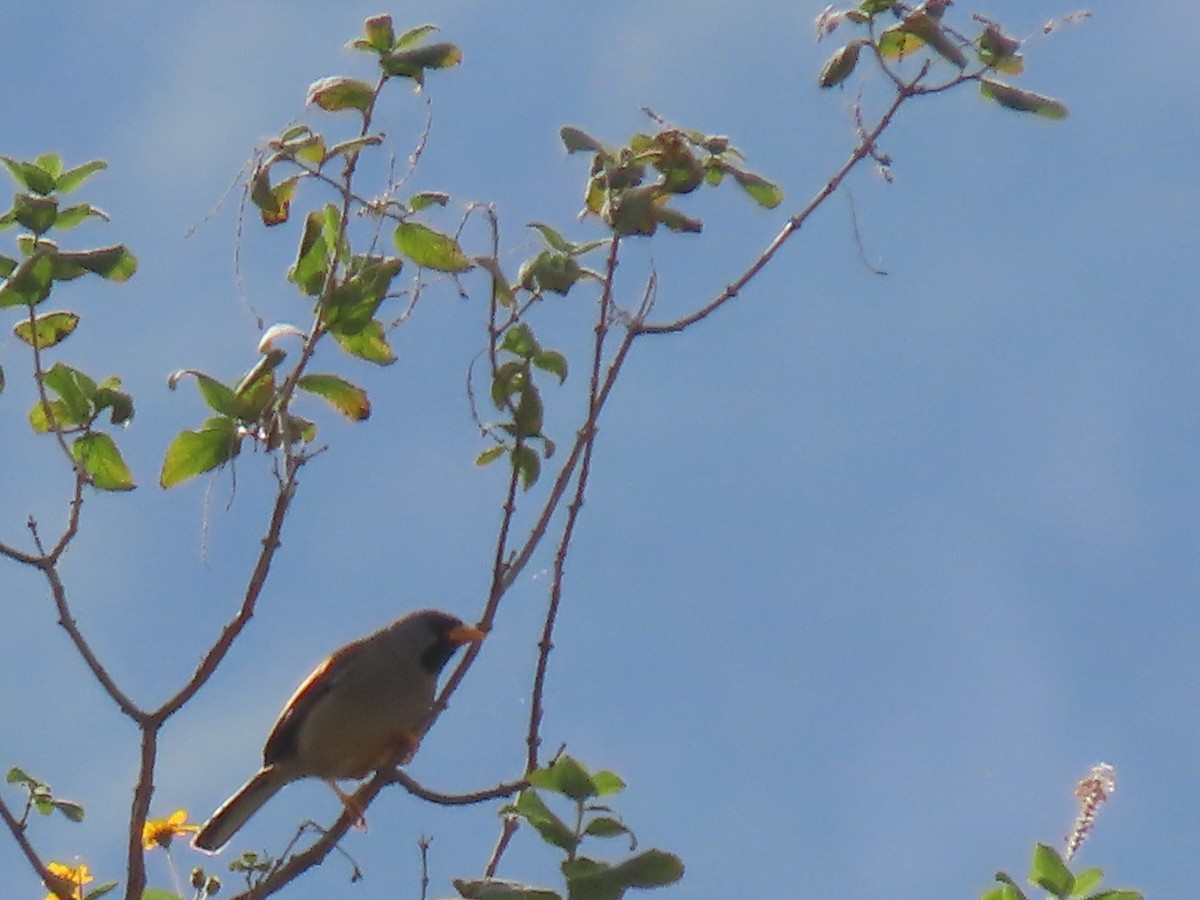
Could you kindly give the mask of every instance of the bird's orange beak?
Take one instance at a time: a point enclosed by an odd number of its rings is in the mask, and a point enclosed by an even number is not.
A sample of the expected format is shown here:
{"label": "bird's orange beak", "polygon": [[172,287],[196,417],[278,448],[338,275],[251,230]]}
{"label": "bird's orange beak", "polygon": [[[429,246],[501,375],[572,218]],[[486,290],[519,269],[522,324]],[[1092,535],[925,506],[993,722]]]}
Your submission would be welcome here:
{"label": "bird's orange beak", "polygon": [[446,636],[457,645],[480,642],[486,638],[487,633],[473,626],[462,624],[450,630]]}

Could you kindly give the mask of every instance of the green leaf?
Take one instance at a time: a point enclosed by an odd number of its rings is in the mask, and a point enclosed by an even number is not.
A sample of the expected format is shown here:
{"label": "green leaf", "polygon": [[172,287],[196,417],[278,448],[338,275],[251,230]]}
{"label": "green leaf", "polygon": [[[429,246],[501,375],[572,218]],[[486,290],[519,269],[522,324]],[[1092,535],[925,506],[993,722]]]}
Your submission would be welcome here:
{"label": "green leaf", "polygon": [[60,420],[59,424],[84,424],[90,421],[92,417],[93,399],[97,390],[97,385],[88,375],[62,363],[57,363],[46,372],[44,379],[45,386],[61,397],[70,421],[65,423]]}
{"label": "green leaf", "polygon": [[1029,877],[1029,881],[1059,896],[1065,896],[1071,892],[1074,878],[1058,853],[1053,847],[1042,843],[1037,843],[1034,850]]}
{"label": "green leaf", "polygon": [[93,398],[93,405],[97,415],[105,409],[111,409],[111,423],[122,426],[134,417],[134,407],[131,395],[120,390],[121,382],[116,376],[107,378],[98,386]]}
{"label": "green leaf", "polygon": [[17,268],[18,264],[17,260],[0,254],[0,278],[7,278]]}
{"label": "green leaf", "polygon": [[52,801],[52,805],[67,818],[72,821],[77,823],[83,821],[85,817],[85,810],[80,804],[66,800],[59,800],[57,799]]}
{"label": "green leaf", "polygon": [[904,23],[899,23],[884,30],[880,35],[876,43],[879,54],[885,58],[899,58],[915,52],[924,46],[924,40],[918,36],[904,29]]}
{"label": "green leaf", "polygon": [[14,766],[9,769],[6,775],[6,783],[11,784],[22,784],[32,788],[42,784],[40,781],[27,773],[21,768]]}
{"label": "green leaf", "polygon": [[287,221],[298,181],[298,176],[288,177],[272,187],[269,176],[270,168],[265,166],[258,169],[251,181],[250,190],[250,199],[259,209],[264,225],[270,227]]}
{"label": "green leaf", "polygon": [[56,176],[56,189],[61,193],[68,193],[73,191],[83,184],[92,175],[107,168],[107,163],[100,159],[95,159],[65,171],[60,175]]}
{"label": "green leaf", "polygon": [[592,152],[608,155],[608,152],[602,143],[577,127],[567,125],[560,128],[560,137],[568,153],[583,152]]}
{"label": "green leaf", "polygon": [[1095,866],[1082,871],[1075,875],[1072,890],[1072,895],[1082,897],[1090,895],[1103,879],[1103,871]]}
{"label": "green leaf", "polygon": [[222,416],[208,419],[198,431],[181,431],[167,448],[160,476],[160,485],[164,488],[171,488],[193,477],[216,468],[236,457],[240,449],[241,440],[235,419]]}
{"label": "green leaf", "polygon": [[52,312],[38,316],[32,324],[27,320],[20,321],[13,326],[13,332],[21,340],[27,344],[41,348],[53,347],[70,335],[76,328],[80,320],[78,315],[71,312]]}
{"label": "green leaf", "polygon": [[977,40],[978,54],[985,66],[1013,75],[1019,75],[1024,69],[1024,60],[1019,51],[1022,42],[1002,32],[996,23],[989,22]]}
{"label": "green leaf", "polygon": [[71,414],[64,402],[60,400],[52,400],[45,406],[40,400],[32,407],[28,415],[28,420],[35,433],[40,434],[49,433],[56,426],[60,428],[76,426],[83,423],[71,421]]}
{"label": "green leaf", "polygon": [[598,789],[584,765],[566,754],[561,754],[550,766],[535,770],[528,775],[529,783],[533,786],[560,793],[574,800],[585,800],[599,795]]}
{"label": "green leaf", "polygon": [[1025,896],[1019,889],[1009,884],[1005,884],[989,890],[980,896],[980,900],[1026,900]]}
{"label": "green leaf", "polygon": [[563,873],[567,876],[571,900],[617,900],[630,888],[655,888],[672,884],[681,879],[684,873],[684,865],[676,855],[659,850],[650,850],[615,865],[609,865],[583,857],[562,864]]}
{"label": "green leaf", "polygon": [[577,845],[576,837],[570,828],[554,813],[545,804],[535,790],[527,789],[521,792],[515,804],[510,807],[511,811],[523,818],[533,826],[547,843],[569,851]]}
{"label": "green leaf", "polygon": [[168,378],[167,382],[170,389],[175,390],[179,381],[186,375],[190,375],[196,378],[198,387],[203,398],[210,408],[224,416],[235,416],[235,398],[233,390],[214,378],[201,371],[192,369],[175,371]]}
{"label": "green leaf", "polygon": [[617,235],[653,235],[657,228],[659,219],[656,205],[657,189],[652,185],[624,189],[617,192],[607,191],[601,213],[604,220]]}
{"label": "green leaf", "polygon": [[583,270],[575,257],[567,252],[544,250],[535,257],[523,264],[518,274],[518,282],[525,289],[540,292],[549,291],[564,296],[568,294],[570,290],[583,274]]}
{"label": "green leaf", "polygon": [[548,225],[538,222],[530,222],[527,227],[536,229],[541,233],[545,241],[553,249],[565,253],[571,252],[574,247],[572,243],[566,240],[559,232]]}
{"label": "green leaf", "polygon": [[[84,900],[96,900],[117,888],[118,884],[116,880],[103,883],[89,891],[84,896]],[[178,900],[177,896],[168,892],[167,895],[172,900]],[[161,898],[151,898],[151,900],[161,900]],[[143,892],[143,900],[145,900],[146,894]]]}
{"label": "green leaf", "polygon": [[409,198],[407,205],[409,209],[415,212],[422,210],[435,205],[441,207],[446,207],[450,200],[450,195],[444,192],[434,191],[424,191],[416,194]]}
{"label": "green leaf", "polygon": [[584,830],[585,834],[598,837],[615,837],[630,833],[628,828],[617,819],[606,816],[597,816],[589,821]]}
{"label": "green leaf", "polygon": [[392,257],[366,259],[359,270],[331,292],[323,308],[323,318],[330,331],[335,333],[352,334],[359,332],[371,323],[394,278],[402,268],[402,259]]}
{"label": "green leaf", "polygon": [[496,444],[480,452],[475,461],[475,465],[481,467],[489,464],[504,455],[508,448],[502,444]]}
{"label": "green leaf", "polygon": [[70,280],[80,276],[87,272],[91,272],[110,280],[121,282],[127,281],[137,271],[137,260],[124,245],[116,245],[86,251],[70,252],[58,252],[54,254],[54,278],[60,280]]}
{"label": "green leaf", "polygon": [[703,224],[701,220],[687,216],[678,210],[666,206],[658,205],[654,211],[656,220],[674,232],[699,233],[703,231]]}
{"label": "green leaf", "polygon": [[39,249],[32,255],[23,260],[0,287],[0,308],[22,305],[34,306],[49,296],[54,276],[54,263],[51,253],[47,250]]}
{"label": "green leaf", "polygon": [[512,449],[510,456],[514,467],[521,480],[523,490],[528,490],[534,486],[540,477],[541,464],[537,454],[533,449],[524,444],[519,444]]}
{"label": "green leaf", "polygon": [[73,457],[91,477],[92,485],[100,490],[113,491],[133,490],[136,486],[130,471],[111,437],[104,433],[97,432],[82,435],[75,440],[72,449]]}
{"label": "green leaf", "polygon": [[983,96],[994,101],[1007,108],[1023,112],[1030,112],[1054,120],[1065,119],[1069,114],[1066,106],[1057,100],[992,79],[982,78],[980,82],[980,91]]}
{"label": "green leaf", "polygon": [[34,164],[44,170],[53,178],[57,179],[61,173],[63,164],[61,157],[54,153],[41,154],[34,160]]}
{"label": "green leaf", "polygon": [[379,52],[385,51],[393,47],[396,39],[391,16],[385,14],[368,17],[364,23],[364,36],[367,47]]}
{"label": "green leaf", "polygon": [[462,50],[452,43],[434,43],[410,48],[392,50],[382,54],[380,58],[380,66],[388,76],[413,78],[419,84],[423,84],[425,70],[433,68],[440,69],[452,67],[461,63],[463,56]]}
{"label": "green leaf", "polygon": [[542,429],[544,410],[539,391],[534,383],[530,380],[524,380],[518,402],[515,410],[514,421],[515,436],[519,438],[527,438],[539,436]]}
{"label": "green leaf", "polygon": [[100,218],[104,221],[109,221],[108,215],[98,208],[85,203],[62,208],[58,212],[54,226],[61,231],[74,227],[90,217]]}
{"label": "green leaf", "polygon": [[509,397],[521,390],[526,376],[526,368],[523,362],[511,360],[500,365],[494,373],[491,388],[492,401],[498,410],[507,409]]}
{"label": "green leaf", "polygon": [[378,145],[382,143],[383,137],[378,134],[371,134],[345,140],[337,143],[330,147],[327,152],[322,148],[321,157],[314,161],[323,164],[336,156],[342,156],[348,160],[355,158],[365,147]]}
{"label": "green leaf", "polygon": [[54,191],[56,186],[55,177],[40,166],[26,161],[18,160],[5,156],[0,156],[0,159],[20,186],[36,194],[44,196]]}
{"label": "green leaf", "polygon": [[568,367],[566,359],[559,351],[549,350],[544,350],[534,354],[531,359],[533,365],[542,370],[554,374],[558,379],[560,384],[566,380]]}
{"label": "green leaf", "polygon": [[424,24],[410,29],[394,40],[392,49],[400,50],[411,46],[417,43],[429,35],[438,31],[438,26],[433,24]]}
{"label": "green leaf", "polygon": [[861,11],[871,16],[883,12],[890,11],[896,0],[864,0],[858,7]]}
{"label": "green leaf", "polygon": [[526,323],[522,322],[515,325],[508,330],[503,338],[500,349],[506,351],[524,359],[529,359],[539,352],[541,348],[531,329]]}
{"label": "green leaf", "polygon": [[513,289],[505,277],[497,259],[493,257],[474,257],[474,263],[489,273],[492,278],[492,290],[495,301],[498,305],[507,308],[512,306],[515,301]]}
{"label": "green leaf", "polygon": [[301,377],[297,383],[297,387],[323,397],[336,409],[352,421],[362,421],[370,417],[370,402],[364,390],[335,375],[313,373]]}
{"label": "green leaf", "polygon": [[784,198],[784,193],[777,185],[756,174],[739,169],[733,166],[728,165],[724,168],[737,182],[744,191],[761,206],[768,209],[773,209],[780,205]]}
{"label": "green leaf", "polygon": [[592,781],[599,797],[614,795],[624,790],[626,786],[625,782],[616,774],[607,770],[603,770],[592,775]]}
{"label": "green leaf", "polygon": [[233,416],[243,422],[254,422],[259,420],[275,398],[276,383],[273,371],[287,355],[283,350],[272,347],[265,352],[251,369],[246,372],[233,387],[234,404]]}
{"label": "green leaf", "polygon": [[629,886],[639,888],[654,888],[668,885],[682,879],[685,869],[684,865],[677,855],[652,848],[614,867],[614,871],[620,874]]}
{"label": "green leaf", "polygon": [[821,88],[830,88],[840,84],[848,78],[856,66],[861,49],[868,42],[863,39],[856,39],[838,49],[825,64],[820,73],[818,81]]}
{"label": "green leaf", "polygon": [[363,81],[345,76],[331,76],[312,83],[308,90],[306,105],[315,105],[326,111],[333,112],[349,109],[353,109],[363,112],[370,108],[374,100],[374,88]]}
{"label": "green leaf", "polygon": [[393,235],[395,245],[399,252],[420,266],[442,272],[460,272],[471,268],[471,261],[467,258],[457,240],[420,223],[405,221],[398,225]]}
{"label": "green leaf", "polygon": [[383,326],[377,321],[371,321],[363,328],[353,333],[334,331],[330,332],[339,345],[347,352],[356,357],[380,365],[388,365],[396,361],[397,357],[392,350],[384,334]]}
{"label": "green leaf", "polygon": [[1139,891],[1122,889],[1115,889],[1111,890],[1107,890],[1091,896],[1087,900],[1144,900],[1143,894]]}
{"label": "green leaf", "polygon": [[962,49],[941,27],[935,17],[927,12],[916,10],[908,15],[901,24],[901,29],[907,33],[915,35],[934,49],[937,53],[960,69],[966,68],[968,60]]}
{"label": "green leaf", "polygon": [[58,200],[52,197],[37,196],[30,194],[21,193],[14,196],[13,215],[18,223],[36,235],[41,235],[53,227],[57,218]]}
{"label": "green leaf", "polygon": [[329,248],[324,236],[324,227],[325,217],[323,211],[314,210],[307,215],[304,228],[299,245],[296,262],[289,271],[288,278],[299,287],[302,292],[310,296],[316,296],[320,294],[324,286],[329,265]]}

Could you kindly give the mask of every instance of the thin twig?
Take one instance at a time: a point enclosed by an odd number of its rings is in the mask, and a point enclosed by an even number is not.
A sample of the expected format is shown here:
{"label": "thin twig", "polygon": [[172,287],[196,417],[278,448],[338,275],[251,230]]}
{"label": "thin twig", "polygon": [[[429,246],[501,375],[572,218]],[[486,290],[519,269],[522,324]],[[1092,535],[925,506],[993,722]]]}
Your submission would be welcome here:
{"label": "thin twig", "polygon": [[800,212],[791,216],[761,254],[732,282],[712,300],[694,312],[671,322],[655,324],[639,323],[635,329],[641,334],[668,334],[679,333],[709,316],[737,295],[771,260],[793,234],[800,229],[817,208],[837,190],[847,176],[862,160],[870,155],[878,138],[885,131],[904,102],[916,93],[916,85],[925,74],[927,64],[912,82],[905,83],[898,89],[891,103],[872,129],[864,136],[846,161]]}
{"label": "thin twig", "polygon": [[484,879],[491,879],[495,877],[498,870],[500,861],[512,838],[520,828],[520,819],[514,815],[505,815],[503,819],[502,828],[495,846],[484,871]]}
{"label": "thin twig", "polygon": [[562,583],[567,555],[576,522],[584,501],[600,406],[601,373],[603,368],[604,346],[610,325],[614,281],[618,262],[620,239],[615,234],[609,244],[603,287],[594,328],[595,335],[588,393],[588,413],[582,429],[584,443],[574,495],[568,506],[566,520],[555,557],[550,596],[541,638],[538,644],[538,656],[531,696],[529,725],[526,739],[527,747],[526,770],[533,771],[538,766],[538,751],[541,743],[540,728],[543,715],[543,696],[550,652],[553,647],[553,635],[562,594]]}
{"label": "thin twig", "polygon": [[41,859],[29,841],[21,822],[14,816],[4,800],[0,797],[0,816],[23,854],[44,885],[62,900],[71,900],[76,896],[75,887],[66,879],[51,872]]}

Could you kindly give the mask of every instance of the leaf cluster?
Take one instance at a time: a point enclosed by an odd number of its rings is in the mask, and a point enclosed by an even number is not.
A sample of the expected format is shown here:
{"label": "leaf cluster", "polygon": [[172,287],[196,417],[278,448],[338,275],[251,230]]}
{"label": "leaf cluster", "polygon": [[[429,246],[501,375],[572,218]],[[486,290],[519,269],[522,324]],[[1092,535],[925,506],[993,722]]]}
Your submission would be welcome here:
{"label": "leaf cluster", "polygon": [[[1103,879],[1103,870],[1093,867],[1073,873],[1057,850],[1045,843],[1037,843],[1033,852],[1028,881],[1059,900],[1143,900],[1143,895],[1138,891],[1126,889],[1098,889]],[[990,889],[981,895],[980,900],[1028,900],[1027,895],[1008,874],[999,871],[995,876],[998,886]]]}
{"label": "leaf cluster", "polygon": [[[972,39],[942,20],[953,0],[928,0],[916,6],[889,0],[865,0],[857,5],[840,11],[827,10],[818,23],[823,37],[844,22],[861,27],[868,35],[851,40],[837,49],[824,65],[818,77],[821,88],[831,88],[844,83],[855,70],[864,48],[869,48],[893,78],[898,80],[887,65],[931,50],[934,58],[950,64],[960,73],[959,79],[977,81],[982,96],[1008,108],[1053,119],[1064,119],[1069,112],[1062,102],[997,79],[996,72],[1017,77],[1024,71],[1024,58],[1021,52],[1022,41],[1004,32],[1000,24],[979,14],[973,18],[982,28]],[[880,22],[889,16],[897,21],[880,29]],[[944,88],[924,88],[922,93]]]}
{"label": "leaf cluster", "polygon": [[[590,772],[580,761],[561,753],[551,764],[528,774],[529,787],[522,791],[515,802],[502,809],[503,815],[515,817],[533,827],[547,844],[565,853],[560,868],[567,884],[566,900],[620,900],[629,889],[663,887],[679,881],[684,873],[683,863],[673,854],[654,849],[637,852],[636,836],[607,803],[596,802],[621,792],[626,784],[612,771]],[[511,881],[484,879],[455,881],[460,897],[493,900],[563,900],[557,891]],[[579,853],[586,838],[610,839],[619,837],[627,838],[631,855],[613,863]],[[558,796],[574,813],[565,819],[553,811],[542,795]]]}
{"label": "leaf cluster", "polygon": [[711,135],[692,129],[670,126],[650,114],[661,126],[657,133],[635,133],[623,147],[611,148],[576,126],[563,126],[559,134],[568,153],[587,152],[593,156],[584,197],[584,213],[598,216],[617,236],[653,235],[661,224],[676,232],[701,232],[704,223],[667,204],[673,197],[688,194],[705,184],[716,187],[729,175],[758,205],[771,210],[783,202],[783,192],[776,184],[742,167],[743,154],[723,135]]}
{"label": "leaf cluster", "polygon": [[484,466],[507,454],[525,489],[532,487],[540,477],[541,463],[538,454],[529,446],[532,440],[542,444],[542,457],[549,460],[557,449],[555,443],[543,433],[544,405],[534,376],[535,370],[552,374],[561,385],[566,380],[568,369],[567,359],[560,352],[542,347],[529,324],[520,321],[506,331],[497,349],[502,360],[493,371],[490,395],[496,408],[510,417],[487,428],[494,436],[499,435],[495,444],[481,453],[476,460],[477,465]]}
{"label": "leaf cluster", "polygon": [[83,806],[73,801],[55,796],[49,784],[29,774],[19,767],[11,767],[6,776],[6,783],[23,787],[27,793],[24,813],[20,820],[23,825],[30,811],[36,811],[43,816],[48,816],[57,811],[73,822],[81,822],[86,815]]}
{"label": "leaf cluster", "polygon": [[[106,167],[103,161],[95,160],[67,169],[57,154],[44,154],[31,161],[0,157],[18,187],[11,208],[0,217],[0,231],[15,225],[25,229],[15,239],[20,258],[0,254],[0,308],[23,308],[25,316],[11,327],[15,336],[32,349],[39,398],[27,416],[34,432],[55,434],[85,480],[97,489],[112,491],[131,490],[136,484],[111,435],[98,427],[101,414],[108,412],[111,425],[128,425],[134,414],[133,400],[115,375],[98,382],[84,372],[60,362],[48,367],[44,363],[44,352],[63,343],[77,330],[82,317],[73,310],[45,311],[41,309],[57,282],[71,281],[90,273],[115,282],[127,281],[136,271],[137,260],[123,244],[75,251],[61,249],[59,242],[45,236],[51,232],[69,230],[91,217],[107,221],[107,215],[87,202],[63,207],[60,196],[78,188],[92,175]],[[4,372],[0,367],[0,392],[5,388]],[[65,437],[74,437],[68,449]]]}

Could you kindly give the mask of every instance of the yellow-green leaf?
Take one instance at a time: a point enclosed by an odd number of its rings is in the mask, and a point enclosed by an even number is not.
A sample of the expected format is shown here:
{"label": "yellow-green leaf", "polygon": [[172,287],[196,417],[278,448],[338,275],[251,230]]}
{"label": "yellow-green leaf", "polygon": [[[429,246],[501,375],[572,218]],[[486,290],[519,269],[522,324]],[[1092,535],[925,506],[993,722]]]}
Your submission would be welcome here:
{"label": "yellow-green leaf", "polygon": [[87,272],[98,274],[107,279],[122,282],[127,280],[137,271],[137,260],[123,244],[79,252],[57,252],[53,254],[54,279],[69,280],[80,276]]}
{"label": "yellow-green leaf", "polygon": [[345,76],[331,76],[317,81],[310,85],[306,101],[307,105],[316,105],[326,111],[338,111],[347,109],[366,110],[371,106],[374,98],[374,88],[363,81]]}
{"label": "yellow-green leaf", "polygon": [[238,454],[241,440],[234,420],[227,417],[215,417],[207,420],[199,430],[180,432],[167,449],[160,475],[160,485],[164,488],[173,487],[195,476],[223,465]]}
{"label": "yellow-green leaf", "polygon": [[56,179],[56,189],[61,193],[67,193],[79,187],[93,174],[107,168],[107,163],[99,158],[72,168],[61,173]]}
{"label": "yellow-green leaf", "polygon": [[399,224],[394,233],[394,241],[398,251],[422,267],[445,272],[460,272],[471,268],[471,262],[467,257],[456,239],[417,222],[406,221]]}
{"label": "yellow-green leaf", "polygon": [[461,63],[463,56],[461,49],[451,43],[435,43],[404,49],[395,49],[381,54],[380,63],[383,70],[388,76],[409,77],[422,84],[424,79],[424,70],[432,68],[447,68]]}
{"label": "yellow-green leaf", "polygon": [[1050,119],[1059,120],[1066,118],[1068,114],[1068,108],[1060,101],[998,81],[984,78],[980,80],[980,90],[982,95],[1008,108],[1023,112],[1030,112]]}
{"label": "yellow-green leaf", "polygon": [[754,173],[745,171],[730,166],[726,169],[742,189],[761,206],[768,209],[776,208],[783,202],[784,192],[774,183]]}
{"label": "yellow-green leaf", "polygon": [[298,387],[324,398],[336,409],[352,421],[360,421],[369,418],[371,409],[369,400],[365,390],[335,375],[329,374],[313,373],[301,377],[297,383]]}
{"label": "yellow-green leaf", "polygon": [[353,332],[331,331],[331,335],[344,350],[354,356],[379,365],[388,365],[396,361],[397,357],[392,350],[385,336],[382,325],[376,320],[372,320],[362,328]]}
{"label": "yellow-green leaf", "polygon": [[79,315],[69,312],[52,312],[38,316],[32,324],[27,320],[20,321],[13,326],[13,333],[25,343],[42,348],[52,347],[61,342],[75,330],[79,322]]}
{"label": "yellow-green leaf", "polygon": [[480,452],[475,461],[475,465],[481,467],[489,464],[505,454],[508,448],[502,444],[496,444]]}
{"label": "yellow-green leaf", "polygon": [[821,71],[818,81],[821,88],[830,88],[842,83],[853,71],[857,63],[862,46],[867,42],[863,39],[856,39],[838,49],[827,62]]}
{"label": "yellow-green leaf", "polygon": [[111,437],[104,433],[83,434],[76,439],[72,447],[72,454],[76,461],[82,465],[91,478],[91,482],[97,489],[109,491],[122,491],[131,490],[136,487],[130,471]]}
{"label": "yellow-green leaf", "polygon": [[908,55],[920,49],[925,43],[923,39],[916,35],[903,30],[903,23],[889,27],[882,32],[877,42],[878,52],[885,58],[895,58]]}

